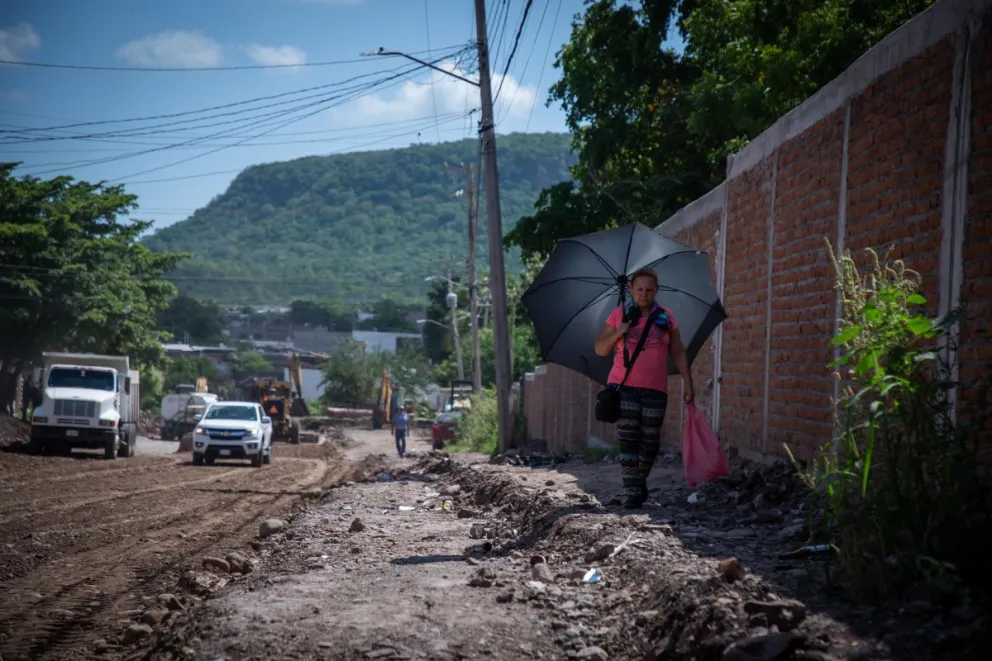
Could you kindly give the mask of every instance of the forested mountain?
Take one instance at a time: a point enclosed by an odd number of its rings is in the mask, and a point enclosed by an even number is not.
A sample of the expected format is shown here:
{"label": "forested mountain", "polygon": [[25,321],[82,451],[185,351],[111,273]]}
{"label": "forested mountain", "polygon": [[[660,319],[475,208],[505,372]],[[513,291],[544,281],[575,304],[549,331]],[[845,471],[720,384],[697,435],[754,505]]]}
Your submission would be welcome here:
{"label": "forested mountain", "polygon": [[[232,303],[284,303],[303,296],[343,297],[424,296],[426,275],[443,275],[445,260],[451,257],[454,269],[463,269],[467,248],[467,198],[456,193],[465,187],[466,177],[460,169],[445,170],[445,163],[455,169],[462,163],[479,165],[478,141],[468,140],[398,149],[307,158],[249,167],[234,179],[227,191],[185,220],[168,227],[145,239],[150,249],[195,253],[195,258],[186,262],[170,275],[182,293]],[[518,218],[531,212],[541,188],[568,179],[568,166],[574,162],[567,134],[512,134],[498,138],[500,182],[504,232],[513,228]],[[488,254],[484,197],[480,206],[479,268],[487,268]],[[508,270],[519,269],[519,258],[513,253],[507,259]]]}

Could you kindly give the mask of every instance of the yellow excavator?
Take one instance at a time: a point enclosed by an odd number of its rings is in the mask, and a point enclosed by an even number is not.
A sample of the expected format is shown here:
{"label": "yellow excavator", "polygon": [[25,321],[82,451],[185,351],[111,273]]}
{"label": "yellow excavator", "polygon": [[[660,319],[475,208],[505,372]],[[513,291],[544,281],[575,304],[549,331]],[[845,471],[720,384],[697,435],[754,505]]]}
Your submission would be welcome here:
{"label": "yellow excavator", "polygon": [[287,440],[293,444],[299,444],[301,435],[300,418],[311,415],[303,397],[302,386],[302,363],[296,352],[291,352],[287,365],[292,383],[284,380],[268,378],[254,378],[252,385],[252,399],[260,403],[267,416],[271,418],[273,426],[273,440]]}

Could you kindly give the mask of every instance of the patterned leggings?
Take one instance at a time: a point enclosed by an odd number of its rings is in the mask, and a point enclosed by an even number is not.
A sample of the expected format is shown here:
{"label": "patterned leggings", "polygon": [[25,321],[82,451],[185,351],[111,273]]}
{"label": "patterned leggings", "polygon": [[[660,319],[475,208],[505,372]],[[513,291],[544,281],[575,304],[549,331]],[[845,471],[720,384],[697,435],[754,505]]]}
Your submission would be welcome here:
{"label": "patterned leggings", "polygon": [[642,500],[647,497],[647,478],[659,453],[661,430],[665,415],[668,397],[666,393],[655,390],[625,386],[621,391],[621,417],[617,423],[617,436],[623,486],[627,497]]}

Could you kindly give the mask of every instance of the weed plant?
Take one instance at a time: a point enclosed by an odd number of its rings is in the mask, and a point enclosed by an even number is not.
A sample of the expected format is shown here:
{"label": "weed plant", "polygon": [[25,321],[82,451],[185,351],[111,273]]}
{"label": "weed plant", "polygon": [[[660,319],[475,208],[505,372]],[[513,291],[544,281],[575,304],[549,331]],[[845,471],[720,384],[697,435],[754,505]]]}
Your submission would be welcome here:
{"label": "weed plant", "polygon": [[841,384],[841,395],[835,403],[835,433],[832,441],[822,447],[805,476],[822,511],[813,531],[815,541],[835,544],[841,566],[852,591],[860,598],[914,598],[956,602],[972,593],[990,573],[981,569],[992,529],[973,453],[954,417],[949,395],[955,387],[948,376],[954,373],[948,357],[958,312],[932,319],[923,312],[927,301],[921,294],[921,277],[898,260],[882,259],[869,249],[869,263],[862,273],[849,252],[836,256],[827,243],[843,308],[837,335],[831,340],[839,355],[832,365]]}

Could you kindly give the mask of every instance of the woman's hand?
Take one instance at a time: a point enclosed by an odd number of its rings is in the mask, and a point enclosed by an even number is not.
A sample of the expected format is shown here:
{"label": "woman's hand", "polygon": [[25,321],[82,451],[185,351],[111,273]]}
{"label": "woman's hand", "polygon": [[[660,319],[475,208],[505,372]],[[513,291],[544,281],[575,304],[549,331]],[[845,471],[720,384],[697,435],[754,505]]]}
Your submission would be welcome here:
{"label": "woman's hand", "polygon": [[630,327],[630,324],[626,322],[622,322],[617,328],[616,331],[618,335],[622,336],[626,334]]}
{"label": "woman's hand", "polygon": [[691,404],[694,400],[694,389],[692,384],[684,385],[684,401],[686,405]]}

